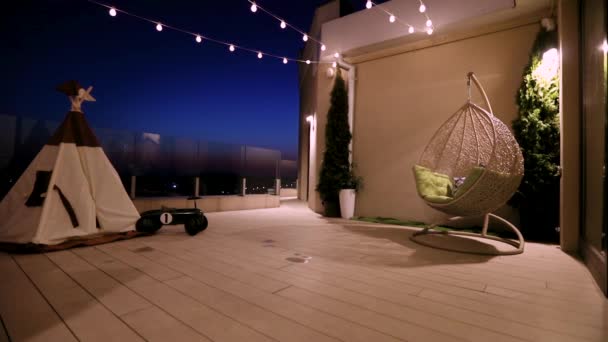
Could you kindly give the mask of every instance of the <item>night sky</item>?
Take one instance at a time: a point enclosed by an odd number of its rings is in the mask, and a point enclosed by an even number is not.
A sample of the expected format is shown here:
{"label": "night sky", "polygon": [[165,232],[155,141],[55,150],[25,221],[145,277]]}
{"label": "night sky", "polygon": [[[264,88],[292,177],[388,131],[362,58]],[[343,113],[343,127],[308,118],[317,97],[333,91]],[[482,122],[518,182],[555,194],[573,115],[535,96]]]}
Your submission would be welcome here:
{"label": "night sky", "polygon": [[[296,62],[284,65],[279,60],[268,58],[259,59],[252,53],[241,51],[229,53],[227,47],[207,42],[198,45],[191,36],[166,29],[161,32],[156,31],[154,25],[125,15],[110,16],[107,9],[83,0],[20,0],[2,4],[0,40],[0,80],[0,113],[59,121],[70,108],[67,98],[53,89],[64,80],[76,79],[84,86],[93,85],[97,102],[84,104],[83,110],[94,127],[151,132],[238,144],[245,144],[282,150],[284,159],[296,159],[298,132],[298,79]],[[280,30],[278,21],[260,12],[252,14],[247,0],[116,0],[101,2],[143,16],[218,39],[296,59],[304,45],[299,34],[291,30]],[[324,0],[261,0],[257,3],[304,30],[308,30],[316,7]]]}

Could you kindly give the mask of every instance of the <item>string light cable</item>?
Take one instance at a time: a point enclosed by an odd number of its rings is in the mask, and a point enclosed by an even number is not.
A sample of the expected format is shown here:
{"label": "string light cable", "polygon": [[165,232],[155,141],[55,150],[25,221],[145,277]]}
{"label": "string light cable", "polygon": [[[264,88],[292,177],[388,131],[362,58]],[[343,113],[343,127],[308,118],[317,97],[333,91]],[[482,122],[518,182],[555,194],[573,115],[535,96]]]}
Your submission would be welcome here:
{"label": "string light cable", "polygon": [[254,49],[210,37],[209,36],[183,29],[176,26],[169,25],[162,21],[154,20],[120,9],[110,5],[93,0],[86,0],[89,2],[107,9],[110,16],[115,17],[120,13],[155,25],[157,31],[161,32],[164,29],[168,29],[192,36],[197,43],[201,43],[207,41],[228,47],[229,51],[234,53],[237,49],[253,53],[259,60],[266,56],[280,60],[285,64],[289,62],[294,62],[308,64],[314,64],[331,63],[314,60],[307,60],[288,57],[266,52],[258,49]]}
{"label": "string light cable", "polygon": [[251,12],[255,13],[259,10],[274,18],[280,23],[280,28],[284,29],[288,27],[302,35],[302,39],[306,42],[306,41],[310,40],[318,44],[323,52],[326,50],[326,45],[321,41],[310,36],[304,31],[297,27],[289,23],[282,18],[272,12],[261,6],[255,1],[251,0],[246,0],[251,4],[250,8]]}
{"label": "string light cable", "polygon": [[435,28],[431,19],[428,13],[428,9],[422,0],[418,0],[420,5],[418,11],[424,16],[426,20],[424,29],[417,28],[413,25],[403,20],[396,16],[394,12],[389,11],[379,4],[374,2],[370,0],[367,0],[365,6],[368,10],[374,7],[379,9],[389,16],[389,22],[394,23],[396,22],[408,28],[408,32],[411,34],[417,31],[425,31],[429,36],[433,33]]}

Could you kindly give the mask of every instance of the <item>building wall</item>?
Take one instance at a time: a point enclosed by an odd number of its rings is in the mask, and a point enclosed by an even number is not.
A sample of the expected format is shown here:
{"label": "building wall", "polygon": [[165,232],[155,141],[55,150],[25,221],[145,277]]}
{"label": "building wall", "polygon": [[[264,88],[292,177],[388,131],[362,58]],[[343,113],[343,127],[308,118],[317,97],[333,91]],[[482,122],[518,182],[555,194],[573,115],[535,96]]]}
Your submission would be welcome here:
{"label": "building wall", "polygon": [[[363,177],[364,189],[358,193],[355,216],[381,216],[429,222],[442,217],[440,213],[426,206],[417,194],[411,169],[436,130],[450,116],[466,102],[466,73],[473,71],[482,83],[490,99],[496,116],[509,125],[517,114],[515,99],[534,39],[540,27],[538,24],[528,24],[515,28],[412,51],[357,64],[357,83],[355,105],[353,151],[358,174]],[[319,87],[319,97],[329,90]],[[474,97],[475,103],[484,104],[480,97]],[[317,124],[322,125],[322,117]]]}

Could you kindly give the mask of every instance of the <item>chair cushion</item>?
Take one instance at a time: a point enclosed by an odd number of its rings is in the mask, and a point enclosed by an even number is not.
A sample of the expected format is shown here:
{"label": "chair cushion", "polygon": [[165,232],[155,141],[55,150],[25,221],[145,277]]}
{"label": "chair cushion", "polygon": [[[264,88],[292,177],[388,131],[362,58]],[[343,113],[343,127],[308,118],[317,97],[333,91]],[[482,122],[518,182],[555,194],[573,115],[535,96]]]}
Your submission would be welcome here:
{"label": "chair cushion", "polygon": [[472,169],[466,177],[462,185],[458,186],[454,193],[454,198],[456,198],[467,192],[477,181],[479,179],[486,169],[481,166],[477,166]]}
{"label": "chair cushion", "polygon": [[415,165],[413,169],[415,177],[417,190],[420,196],[425,199],[432,200],[429,198],[439,199],[443,202],[448,201],[445,199],[441,199],[441,197],[446,197],[451,200],[452,192],[452,179],[447,175],[434,172],[427,168],[417,165]]}

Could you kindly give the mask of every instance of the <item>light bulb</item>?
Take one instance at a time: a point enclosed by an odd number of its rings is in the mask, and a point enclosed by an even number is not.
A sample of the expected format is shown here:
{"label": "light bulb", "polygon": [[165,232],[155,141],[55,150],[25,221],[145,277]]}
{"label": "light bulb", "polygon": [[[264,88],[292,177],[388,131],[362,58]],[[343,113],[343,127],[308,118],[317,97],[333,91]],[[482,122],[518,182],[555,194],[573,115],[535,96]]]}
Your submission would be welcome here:
{"label": "light bulb", "polygon": [[424,13],[426,11],[426,7],[422,2],[419,8],[419,11],[420,13]]}
{"label": "light bulb", "polygon": [[201,43],[202,41],[202,37],[199,35],[197,35],[196,38],[195,37],[197,43]]}
{"label": "light bulb", "polygon": [[264,55],[260,52],[258,52],[257,56],[260,60],[263,56]]}
{"label": "light bulb", "polygon": [[160,32],[164,29],[163,28],[162,24],[158,23],[156,26],[156,30]]}
{"label": "light bulb", "polygon": [[396,21],[396,17],[395,16],[391,14],[389,18],[389,22],[392,23],[394,23]]}
{"label": "light bulb", "polygon": [[283,64],[287,64],[288,62],[287,58],[283,58]]}
{"label": "light bulb", "polygon": [[426,26],[429,27],[431,27],[433,25],[431,19],[428,19],[426,22]]}
{"label": "light bulb", "polygon": [[306,64],[310,64],[312,62],[310,60],[306,60]]}
{"label": "light bulb", "polygon": [[326,47],[323,43],[321,46],[321,50],[324,51],[326,50]]}
{"label": "light bulb", "polygon": [[602,45],[602,49],[604,53],[608,53],[608,43],[606,39],[605,39]]}
{"label": "light bulb", "polygon": [[306,34],[304,34],[302,39],[303,39],[304,42],[308,41],[308,35]]}
{"label": "light bulb", "polygon": [[408,31],[410,34],[414,33],[415,30],[413,26],[410,26],[408,30]]}
{"label": "light bulb", "polygon": [[426,32],[427,32],[428,35],[431,35],[433,32],[433,28],[429,27]]}
{"label": "light bulb", "polygon": [[285,21],[283,20],[281,20],[280,27],[283,29],[287,28],[285,27],[287,26]]}
{"label": "light bulb", "polygon": [[332,65],[332,67],[336,68],[337,66],[337,62],[333,62]]}
{"label": "light bulb", "polygon": [[232,52],[236,51],[235,50],[234,44],[233,46],[232,43],[229,47],[229,50]]}
{"label": "light bulb", "polygon": [[334,55],[335,58],[339,58],[340,56],[341,55],[337,52],[335,52]]}
{"label": "light bulb", "polygon": [[115,17],[117,14],[117,12],[115,8],[110,8],[109,13],[110,16]]}
{"label": "light bulb", "polygon": [[254,3],[256,2],[252,3],[251,8],[250,8],[253,13],[257,12],[257,5]]}
{"label": "light bulb", "polygon": [[373,5],[372,1],[368,0],[366,3],[366,7],[367,9],[371,9]]}

